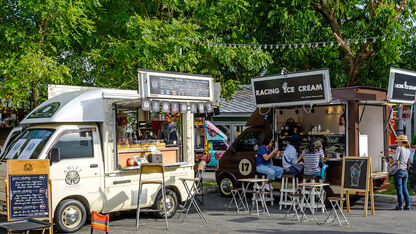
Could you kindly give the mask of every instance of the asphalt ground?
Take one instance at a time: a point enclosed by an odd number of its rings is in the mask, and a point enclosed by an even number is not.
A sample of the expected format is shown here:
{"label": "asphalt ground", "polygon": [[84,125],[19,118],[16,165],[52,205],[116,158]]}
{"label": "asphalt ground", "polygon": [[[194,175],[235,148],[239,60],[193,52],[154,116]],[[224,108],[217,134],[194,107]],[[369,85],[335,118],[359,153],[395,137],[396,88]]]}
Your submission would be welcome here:
{"label": "asphalt ground", "polygon": [[[223,198],[217,193],[205,195],[205,203],[201,208],[209,223],[204,222],[192,208],[191,213],[187,216],[183,224],[177,214],[168,220],[169,224],[169,230],[165,230],[165,224],[164,219],[156,219],[148,214],[143,214],[140,219],[141,225],[138,232],[135,228],[135,212],[122,212],[119,216],[110,218],[110,233],[115,233],[119,234],[126,233],[309,233],[415,233],[416,227],[414,220],[416,216],[416,209],[405,211],[396,211],[393,204],[381,203],[376,203],[376,211],[375,215],[363,216],[364,212],[362,202],[352,206],[351,212],[346,214],[351,226],[339,227],[337,222],[320,225],[316,224],[313,220],[302,223],[298,222],[294,217],[290,217],[286,220],[283,219],[286,209],[280,210],[276,202],[274,206],[269,205],[270,217],[266,214],[260,215],[260,218],[253,214],[243,213],[237,213],[235,209],[226,210],[225,206],[230,200],[230,198]],[[90,225],[86,224],[78,233],[90,233]],[[325,219],[323,213],[318,213],[318,219],[321,221]],[[94,233],[101,233],[99,230]]]}

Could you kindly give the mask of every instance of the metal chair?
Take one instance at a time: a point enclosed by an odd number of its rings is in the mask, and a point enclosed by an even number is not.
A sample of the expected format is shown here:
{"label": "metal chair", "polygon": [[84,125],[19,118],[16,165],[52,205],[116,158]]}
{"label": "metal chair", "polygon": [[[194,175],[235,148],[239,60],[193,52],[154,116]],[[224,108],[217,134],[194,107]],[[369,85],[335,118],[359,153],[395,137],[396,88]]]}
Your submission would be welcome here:
{"label": "metal chair", "polygon": [[[338,222],[341,227],[343,222],[347,223],[347,226],[349,226],[349,223],[340,206],[339,203],[344,201],[345,199],[346,198],[336,197],[329,197],[328,199],[330,202],[332,207],[332,211],[330,215],[329,213],[327,220],[328,219],[332,218],[330,217],[333,212],[334,214],[332,222],[334,222],[336,218]],[[343,219],[344,220],[341,220],[338,214],[339,213],[342,215]]]}
{"label": "metal chair", "polygon": [[[200,217],[206,222],[208,222],[207,221],[200,208],[199,207],[195,197],[197,194],[202,193],[202,187],[200,187],[200,184],[202,180],[203,171],[205,170],[206,163],[205,161],[201,161],[198,167],[197,173],[195,178],[179,178],[182,182],[184,186],[184,187],[188,194],[187,199],[184,205],[184,209],[186,210],[186,212],[182,221],[183,223],[192,205],[193,205],[197,212]],[[181,214],[184,210],[179,213],[178,218],[179,218]],[[191,186],[188,186],[188,182],[191,182]]]}
{"label": "metal chair", "polygon": [[[292,209],[294,212],[294,214],[298,221],[303,221],[303,219],[304,217],[306,221],[307,219],[307,218],[305,214],[304,209],[301,204],[301,200],[303,196],[300,192],[301,191],[297,191],[293,192],[288,194],[288,195],[291,200],[291,205],[289,209],[287,211],[284,217],[285,220],[289,214],[289,213]],[[302,216],[300,217],[299,218],[298,208]]]}
{"label": "metal chair", "polygon": [[248,207],[246,207],[246,204],[244,200],[244,193],[243,188],[233,188],[232,187],[231,192],[232,197],[228,205],[226,205],[226,210],[228,211],[229,208],[235,208],[230,206],[234,203],[236,210],[237,208],[237,213],[238,213],[242,210],[246,212],[249,212]]}
{"label": "metal chair", "polygon": [[[142,190],[142,186],[146,184],[156,184],[161,185],[162,197],[164,204],[163,210],[147,210],[145,211],[155,212],[164,211],[165,217],[166,228],[168,231],[168,225],[167,214],[166,207],[167,209],[166,198],[166,187],[164,174],[165,170],[163,164],[155,163],[144,163],[140,165],[139,172],[139,183],[138,202],[136,218],[136,230],[140,229],[139,228],[140,210],[141,210],[140,205],[141,205],[140,198]],[[142,182],[142,174],[148,174],[150,173],[155,174],[159,174],[161,175],[161,179],[157,180],[143,180]]]}

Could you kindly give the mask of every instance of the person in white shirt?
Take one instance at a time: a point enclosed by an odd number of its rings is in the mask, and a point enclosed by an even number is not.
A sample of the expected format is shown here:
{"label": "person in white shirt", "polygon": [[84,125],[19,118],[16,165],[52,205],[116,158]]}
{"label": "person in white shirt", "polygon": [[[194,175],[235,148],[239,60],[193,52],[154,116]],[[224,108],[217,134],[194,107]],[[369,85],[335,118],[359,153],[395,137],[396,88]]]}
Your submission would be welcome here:
{"label": "person in white shirt", "polygon": [[299,164],[298,163],[302,157],[300,154],[300,157],[295,146],[297,146],[297,143],[292,139],[285,138],[282,142],[282,143],[286,145],[285,152],[284,150],[282,161],[284,172],[284,174],[290,174],[299,175],[300,173],[293,165]]}

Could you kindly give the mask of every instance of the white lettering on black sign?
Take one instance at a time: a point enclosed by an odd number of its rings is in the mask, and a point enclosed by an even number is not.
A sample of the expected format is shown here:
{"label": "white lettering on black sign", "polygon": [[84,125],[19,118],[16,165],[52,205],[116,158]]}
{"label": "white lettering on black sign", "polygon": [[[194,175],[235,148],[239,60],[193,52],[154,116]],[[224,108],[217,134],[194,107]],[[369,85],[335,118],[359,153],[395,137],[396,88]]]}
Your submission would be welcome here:
{"label": "white lettering on black sign", "polygon": [[274,80],[273,77],[267,78],[254,79],[252,80],[255,96],[256,105],[265,104],[285,103],[318,100],[326,100],[325,85],[324,86],[325,79],[324,74],[314,74],[312,75],[303,73],[298,77],[277,77]]}

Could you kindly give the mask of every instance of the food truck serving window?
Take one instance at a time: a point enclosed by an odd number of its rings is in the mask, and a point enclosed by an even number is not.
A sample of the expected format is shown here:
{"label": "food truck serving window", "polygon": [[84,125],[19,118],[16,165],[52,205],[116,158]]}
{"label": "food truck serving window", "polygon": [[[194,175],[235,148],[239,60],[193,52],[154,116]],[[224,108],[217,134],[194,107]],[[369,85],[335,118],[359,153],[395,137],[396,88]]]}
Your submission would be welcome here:
{"label": "food truck serving window", "polygon": [[117,109],[116,120],[117,126],[116,128],[118,160],[118,166],[120,169],[133,167],[142,162],[169,163],[175,163],[183,160],[182,154],[181,123],[182,119],[180,114],[144,111],[140,108],[134,109],[128,109],[121,105]]}
{"label": "food truck serving window", "polygon": [[6,150],[4,155],[3,160],[12,159],[36,159],[40,154],[43,148],[48,141],[52,134],[53,134],[54,130],[50,129],[26,129],[20,137],[16,138],[10,146]]}

